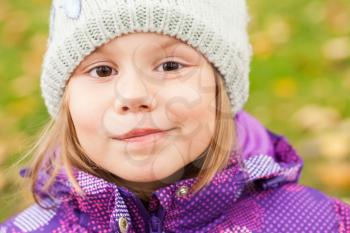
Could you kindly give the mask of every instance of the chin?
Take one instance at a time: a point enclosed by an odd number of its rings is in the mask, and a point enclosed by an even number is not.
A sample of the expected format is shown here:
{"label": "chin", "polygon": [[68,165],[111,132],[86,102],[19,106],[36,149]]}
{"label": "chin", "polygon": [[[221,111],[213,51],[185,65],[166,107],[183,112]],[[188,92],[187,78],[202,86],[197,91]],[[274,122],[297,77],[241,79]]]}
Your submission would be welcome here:
{"label": "chin", "polygon": [[113,173],[116,175],[127,181],[132,182],[153,182],[159,180],[159,178],[157,178],[156,174],[155,174],[148,172],[141,172],[140,169],[132,172],[130,169],[129,172],[127,174]]}
{"label": "chin", "polygon": [[118,176],[130,182],[146,183],[162,181],[162,182],[170,184],[171,183],[178,179],[180,179],[182,174],[182,170],[179,172],[169,173],[169,171],[155,173],[153,172],[140,172],[140,170],[134,172],[130,172],[125,176],[121,176],[121,174],[115,174]]}

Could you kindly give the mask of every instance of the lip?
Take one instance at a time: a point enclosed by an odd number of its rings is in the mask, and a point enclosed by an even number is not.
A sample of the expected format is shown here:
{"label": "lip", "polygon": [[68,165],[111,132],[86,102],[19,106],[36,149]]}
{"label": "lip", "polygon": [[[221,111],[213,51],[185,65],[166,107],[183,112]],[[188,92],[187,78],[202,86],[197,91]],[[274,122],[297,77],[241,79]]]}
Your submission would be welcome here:
{"label": "lip", "polygon": [[159,135],[169,130],[156,129],[152,128],[136,128],[138,129],[134,129],[125,134],[114,137],[114,139],[126,141],[139,141],[153,135],[154,136]]}
{"label": "lip", "polygon": [[131,143],[136,146],[137,145],[143,146],[147,144],[152,143],[152,144],[157,142],[161,140],[160,139],[164,138],[166,133],[165,131],[160,131],[162,132],[153,133],[141,136],[133,137],[121,140],[128,143]]}
{"label": "lip", "polygon": [[[177,128],[172,128],[167,130],[163,130],[145,131],[149,134],[145,134],[142,136],[131,137],[122,139],[112,138],[115,140],[123,144],[120,144],[126,146],[127,146],[128,150],[137,153],[146,154],[144,153],[149,153],[148,150],[150,148],[155,149],[156,146],[160,146],[170,135],[170,131],[174,130]],[[126,133],[124,136],[127,135]]]}

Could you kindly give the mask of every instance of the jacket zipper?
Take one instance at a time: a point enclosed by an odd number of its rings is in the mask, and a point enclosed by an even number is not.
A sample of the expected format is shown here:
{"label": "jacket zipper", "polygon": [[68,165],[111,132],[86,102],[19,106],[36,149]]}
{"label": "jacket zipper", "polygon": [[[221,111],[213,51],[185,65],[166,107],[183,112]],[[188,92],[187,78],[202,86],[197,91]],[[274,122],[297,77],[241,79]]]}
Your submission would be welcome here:
{"label": "jacket zipper", "polygon": [[141,210],[144,220],[148,223],[149,233],[162,233],[162,223],[164,216],[165,213],[162,206],[160,204],[158,209],[150,214],[141,201],[138,197],[134,196],[134,198],[136,201],[136,203]]}
{"label": "jacket zipper", "polygon": [[149,232],[152,233],[162,233],[162,226],[164,214],[164,212],[163,208],[160,204],[156,214],[154,213],[153,212],[149,223]]}

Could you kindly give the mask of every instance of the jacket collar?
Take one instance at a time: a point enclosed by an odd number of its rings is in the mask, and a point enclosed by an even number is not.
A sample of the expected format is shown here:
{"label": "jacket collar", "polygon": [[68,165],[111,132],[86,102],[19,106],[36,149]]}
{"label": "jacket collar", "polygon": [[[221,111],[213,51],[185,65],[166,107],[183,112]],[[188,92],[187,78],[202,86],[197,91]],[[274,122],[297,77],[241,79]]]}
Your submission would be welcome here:
{"label": "jacket collar", "polygon": [[[193,185],[197,178],[183,179],[158,189],[153,193],[150,205],[151,210],[160,205],[174,218],[183,219],[184,213],[189,217],[192,213],[207,212],[190,223],[195,226],[214,218],[233,205],[241,197],[256,189],[267,189],[276,187],[286,182],[297,182],[304,162],[297,154],[284,137],[274,134],[266,129],[254,118],[247,113],[242,111],[235,116],[236,127],[241,163],[236,160],[236,154],[231,154],[229,165],[223,170],[217,173],[209,184],[197,194],[186,193],[187,189]],[[128,198],[135,199],[134,193],[123,187],[118,187],[114,184],[80,170],[75,169],[74,174],[80,186],[86,194],[85,198],[75,192],[63,171],[57,177],[54,184],[50,190],[50,194],[61,200],[68,200],[75,203],[78,209],[89,216],[94,217],[97,222],[104,220],[94,215],[97,208],[114,219],[118,216],[117,207],[126,206]],[[45,197],[45,193],[41,191],[41,186],[48,177],[46,173],[41,173],[37,183],[36,192]],[[220,193],[220,198],[212,198],[215,193]],[[208,214],[208,206],[210,210]]]}

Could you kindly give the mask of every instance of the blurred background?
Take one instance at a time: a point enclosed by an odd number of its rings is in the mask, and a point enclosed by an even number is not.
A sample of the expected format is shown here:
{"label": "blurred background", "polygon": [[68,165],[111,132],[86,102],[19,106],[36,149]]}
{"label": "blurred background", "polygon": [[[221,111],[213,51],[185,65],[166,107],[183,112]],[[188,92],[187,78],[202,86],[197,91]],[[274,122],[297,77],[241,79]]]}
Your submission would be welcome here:
{"label": "blurred background", "polygon": [[[254,50],[254,55],[251,68],[251,94],[246,109],[274,132],[285,135],[294,146],[305,161],[301,183],[318,189],[328,194],[350,202],[350,1],[346,0],[248,0],[251,21],[249,30]],[[17,162],[33,142],[34,137],[49,118],[40,95],[39,82],[41,64],[46,45],[50,4],[50,0],[0,0],[0,179],[0,222],[28,206],[32,201],[31,195],[17,183],[22,181],[18,174],[18,170],[25,161]]]}

